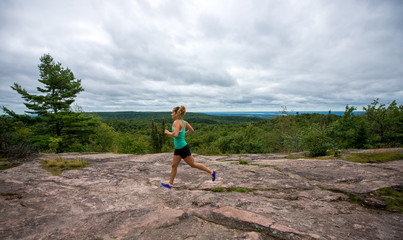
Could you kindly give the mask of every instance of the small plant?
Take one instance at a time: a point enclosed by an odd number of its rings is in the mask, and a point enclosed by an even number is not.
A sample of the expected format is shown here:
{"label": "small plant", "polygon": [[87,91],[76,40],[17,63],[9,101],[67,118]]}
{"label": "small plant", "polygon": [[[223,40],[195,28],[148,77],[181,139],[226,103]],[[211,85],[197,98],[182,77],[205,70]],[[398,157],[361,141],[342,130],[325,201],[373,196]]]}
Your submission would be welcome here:
{"label": "small plant", "polygon": [[241,156],[240,158],[239,156],[239,164],[248,165],[249,164],[247,160],[242,160]]}
{"label": "small plant", "polygon": [[216,187],[211,190],[214,192],[224,192],[226,189],[223,187]]}
{"label": "small plant", "polygon": [[54,153],[58,152],[60,147],[60,143],[62,142],[62,138],[58,137],[57,138],[51,137],[50,136],[49,143],[49,152]]}
{"label": "small plant", "polygon": [[333,154],[334,154],[334,158],[335,156],[336,158],[341,156],[341,151],[339,150],[335,150]]}
{"label": "small plant", "polygon": [[364,203],[364,199],[362,197],[354,195],[355,194],[350,193],[346,193],[346,194],[349,198],[350,202],[358,204],[362,206],[366,205]]}
{"label": "small plant", "polygon": [[242,193],[248,192],[247,191],[247,189],[243,188],[237,188],[236,191]]}
{"label": "small plant", "polygon": [[45,169],[52,173],[54,175],[59,175],[65,170],[78,169],[86,167],[86,166],[91,163],[86,162],[81,159],[73,160],[66,160],[60,157],[57,158],[53,160],[44,159],[41,165],[43,169]]}

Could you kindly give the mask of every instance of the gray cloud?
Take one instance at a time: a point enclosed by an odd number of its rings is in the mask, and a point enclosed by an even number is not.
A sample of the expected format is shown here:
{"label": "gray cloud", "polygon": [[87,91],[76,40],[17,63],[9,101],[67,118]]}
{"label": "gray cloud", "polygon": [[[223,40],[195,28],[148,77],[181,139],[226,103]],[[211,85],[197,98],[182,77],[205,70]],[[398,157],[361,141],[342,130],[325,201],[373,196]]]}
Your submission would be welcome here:
{"label": "gray cloud", "polygon": [[66,2],[45,0],[35,1],[22,0],[18,1],[1,1],[0,6],[0,87],[0,103],[21,113],[25,110],[19,95],[9,88],[15,81],[33,93],[38,85],[39,72],[37,66],[42,55],[48,53],[66,67],[71,68],[77,78],[81,79],[85,91],[77,97],[77,104],[87,111],[144,110],[169,110],[174,105],[186,104],[190,111],[234,110],[280,110],[282,105],[295,110],[343,110],[346,104],[360,106],[368,104],[378,97],[386,103],[396,100],[401,104],[403,87],[403,50],[402,46],[403,32],[401,26],[403,5],[402,1],[321,1],[317,0],[292,2],[286,1],[176,1],[120,1],[116,3],[109,1],[72,1]]}

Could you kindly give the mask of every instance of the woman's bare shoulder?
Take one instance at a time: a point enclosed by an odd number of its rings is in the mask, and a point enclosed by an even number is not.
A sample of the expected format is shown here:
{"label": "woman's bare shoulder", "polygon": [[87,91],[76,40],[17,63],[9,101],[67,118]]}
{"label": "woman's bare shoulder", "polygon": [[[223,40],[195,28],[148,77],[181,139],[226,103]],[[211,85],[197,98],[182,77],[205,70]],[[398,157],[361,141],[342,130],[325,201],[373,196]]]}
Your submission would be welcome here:
{"label": "woman's bare shoulder", "polygon": [[182,125],[182,121],[179,119],[178,119],[174,121],[173,124],[174,125]]}

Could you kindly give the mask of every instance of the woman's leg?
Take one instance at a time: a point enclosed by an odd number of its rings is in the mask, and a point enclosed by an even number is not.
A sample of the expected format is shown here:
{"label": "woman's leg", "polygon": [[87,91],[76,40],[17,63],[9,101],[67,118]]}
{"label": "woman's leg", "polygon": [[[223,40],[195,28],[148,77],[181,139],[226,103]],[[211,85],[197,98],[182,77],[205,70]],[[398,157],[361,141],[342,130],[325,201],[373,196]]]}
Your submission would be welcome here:
{"label": "woman's leg", "polygon": [[174,155],[173,157],[171,173],[170,178],[170,182],[168,183],[172,184],[174,183],[174,179],[176,175],[178,166],[181,160],[181,156],[177,155]]}
{"label": "woman's leg", "polygon": [[187,157],[184,160],[188,165],[194,168],[196,168],[209,173],[211,174],[212,172],[212,170],[211,170],[203,165],[204,164],[198,163],[197,164],[194,160],[193,156],[191,155]]}

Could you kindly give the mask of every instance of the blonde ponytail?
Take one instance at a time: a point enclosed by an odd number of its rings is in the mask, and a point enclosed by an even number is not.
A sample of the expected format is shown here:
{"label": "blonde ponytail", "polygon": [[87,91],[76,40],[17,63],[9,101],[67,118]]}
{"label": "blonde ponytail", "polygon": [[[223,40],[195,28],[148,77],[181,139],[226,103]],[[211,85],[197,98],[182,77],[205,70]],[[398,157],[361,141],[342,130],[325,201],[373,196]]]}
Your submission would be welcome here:
{"label": "blonde ponytail", "polygon": [[177,113],[178,117],[182,119],[186,113],[186,107],[182,105],[183,106],[177,107],[176,107],[172,110],[176,111],[174,112]]}

